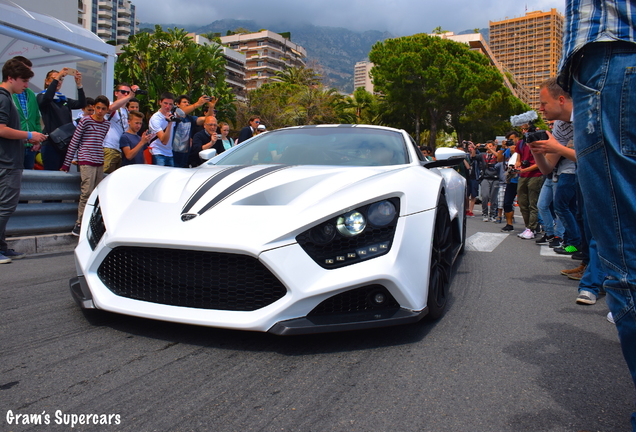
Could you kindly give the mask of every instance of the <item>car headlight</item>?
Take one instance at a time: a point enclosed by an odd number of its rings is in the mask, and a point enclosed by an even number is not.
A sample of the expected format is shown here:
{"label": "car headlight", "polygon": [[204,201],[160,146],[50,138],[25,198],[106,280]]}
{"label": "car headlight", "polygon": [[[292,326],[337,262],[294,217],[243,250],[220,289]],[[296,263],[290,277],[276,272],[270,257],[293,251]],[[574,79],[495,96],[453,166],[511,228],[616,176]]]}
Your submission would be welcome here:
{"label": "car headlight", "polygon": [[357,211],[347,212],[345,215],[339,217],[337,221],[337,228],[340,233],[345,236],[350,237],[355,236],[362,233],[365,228],[367,224],[364,215]]}
{"label": "car headlight", "polygon": [[396,215],[396,207],[391,201],[385,200],[380,202],[369,205],[368,216],[369,222],[373,225],[380,227],[385,226],[392,222]]}
{"label": "car headlight", "polygon": [[333,269],[345,266],[380,256],[389,252],[397,225],[400,201],[398,198],[390,198],[356,208],[319,224],[298,235],[296,239],[305,252],[320,266],[327,269]]}

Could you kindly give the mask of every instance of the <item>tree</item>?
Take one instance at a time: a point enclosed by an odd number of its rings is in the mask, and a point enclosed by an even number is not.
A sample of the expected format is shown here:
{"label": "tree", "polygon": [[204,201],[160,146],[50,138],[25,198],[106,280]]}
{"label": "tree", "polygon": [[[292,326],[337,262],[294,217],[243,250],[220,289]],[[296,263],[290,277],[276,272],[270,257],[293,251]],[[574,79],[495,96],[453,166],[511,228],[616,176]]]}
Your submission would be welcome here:
{"label": "tree", "polygon": [[305,86],[315,86],[320,84],[321,76],[314,69],[302,66],[295,66],[276,73],[276,77],[280,79],[281,81],[289,84]]}
{"label": "tree", "polygon": [[[428,145],[434,148],[438,131],[442,130],[462,132],[462,127],[467,121],[490,116],[491,109],[514,109],[513,103],[502,104],[510,94],[503,84],[503,77],[484,55],[470,50],[467,45],[449,40],[422,34],[375,43],[368,58],[375,64],[371,72],[376,90],[384,95],[383,121],[395,123],[414,133],[416,142],[420,143],[421,125],[428,122],[429,136]],[[507,112],[508,116],[519,112]]]}
{"label": "tree", "polygon": [[234,121],[236,112],[234,95],[225,82],[225,60],[218,45],[197,45],[183,29],[169,29],[167,32],[157,25],[154,33],[140,33],[130,37],[129,44],[124,47],[115,66],[115,77],[118,82],[127,82],[138,85],[149,94],[140,98],[140,109],[147,115],[157,110],[159,96],[164,92],[170,92],[177,96],[185,94],[195,100],[204,94],[216,96],[219,100],[216,106],[219,120]]}
{"label": "tree", "polygon": [[441,26],[437,26],[439,27],[434,28],[432,32],[434,34],[443,34],[449,32],[448,30],[443,30]]}

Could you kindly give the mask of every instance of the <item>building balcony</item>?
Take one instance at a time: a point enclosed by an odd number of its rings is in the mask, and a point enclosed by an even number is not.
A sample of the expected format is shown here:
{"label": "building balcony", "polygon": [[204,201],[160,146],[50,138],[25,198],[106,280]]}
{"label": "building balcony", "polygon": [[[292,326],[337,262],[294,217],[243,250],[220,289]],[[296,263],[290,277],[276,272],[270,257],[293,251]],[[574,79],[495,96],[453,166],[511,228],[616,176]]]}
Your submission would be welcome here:
{"label": "building balcony", "polygon": [[99,9],[105,9],[112,10],[113,8],[113,2],[108,0],[98,0],[98,5]]}
{"label": "building balcony", "polygon": [[132,23],[130,17],[126,17],[118,16],[117,20],[118,24],[118,26],[125,25],[130,27]]}
{"label": "building balcony", "polygon": [[101,18],[97,20],[98,28],[103,28],[112,29],[112,20],[110,19],[101,19]]}
{"label": "building balcony", "polygon": [[131,15],[131,13],[130,9],[119,7],[117,9],[118,16],[120,17],[127,16],[125,17],[130,17]]}

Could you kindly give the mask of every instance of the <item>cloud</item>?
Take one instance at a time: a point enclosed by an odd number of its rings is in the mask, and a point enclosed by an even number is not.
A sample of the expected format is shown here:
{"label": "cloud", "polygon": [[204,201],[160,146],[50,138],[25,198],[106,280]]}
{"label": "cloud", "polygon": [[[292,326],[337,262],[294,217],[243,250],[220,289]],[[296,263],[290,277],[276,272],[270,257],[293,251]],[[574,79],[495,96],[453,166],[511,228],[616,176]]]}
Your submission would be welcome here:
{"label": "cloud", "polygon": [[209,2],[191,3],[186,6],[177,5],[173,0],[132,0],[136,6],[138,19],[143,22],[166,24],[205,25],[220,19],[252,20],[263,25],[268,25],[283,22],[292,23],[307,23],[322,26],[342,27],[357,31],[372,30],[388,31],[395,35],[406,35],[423,32],[430,32],[439,25],[445,30],[458,32],[469,29],[488,27],[490,20],[496,21],[525,15],[526,11],[557,9],[563,14],[565,0],[537,0],[526,3],[503,0],[482,1],[452,0],[325,0],[318,2],[301,2],[297,0],[272,0],[268,2],[249,0],[241,0],[230,2]]}

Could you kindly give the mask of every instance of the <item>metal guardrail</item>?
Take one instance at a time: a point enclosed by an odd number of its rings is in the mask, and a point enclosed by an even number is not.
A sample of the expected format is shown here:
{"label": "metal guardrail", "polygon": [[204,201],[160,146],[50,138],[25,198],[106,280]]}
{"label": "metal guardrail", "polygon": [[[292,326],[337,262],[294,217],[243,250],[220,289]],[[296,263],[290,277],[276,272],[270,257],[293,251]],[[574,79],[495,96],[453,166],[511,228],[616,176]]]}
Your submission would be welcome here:
{"label": "metal guardrail", "polygon": [[26,236],[39,234],[66,233],[71,231],[77,218],[78,203],[80,192],[80,174],[76,172],[67,173],[55,171],[24,170],[21,183],[20,200],[16,210],[8,221],[6,232],[6,236]]}

